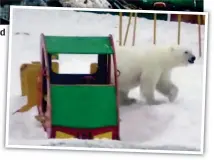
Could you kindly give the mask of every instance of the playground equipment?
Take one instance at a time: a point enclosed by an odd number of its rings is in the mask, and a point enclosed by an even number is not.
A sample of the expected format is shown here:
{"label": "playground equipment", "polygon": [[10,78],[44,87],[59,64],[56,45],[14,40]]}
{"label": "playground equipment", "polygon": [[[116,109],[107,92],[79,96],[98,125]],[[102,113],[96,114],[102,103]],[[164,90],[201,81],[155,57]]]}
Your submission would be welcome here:
{"label": "playground equipment", "polygon": [[[127,40],[128,34],[130,29],[131,21],[132,18],[134,13],[132,12],[130,12],[129,19],[126,29],[124,40],[123,42],[122,39],[122,33],[123,19],[122,21],[123,13],[121,12],[119,12],[119,45],[124,45],[125,47]],[[198,29],[198,33],[199,51],[199,57],[201,57],[201,25],[205,23],[204,18],[204,16],[198,15],[197,16]],[[182,17],[186,16],[190,16],[192,15],[178,14],[177,17],[178,24],[177,37],[177,44],[180,45],[181,33],[181,27]],[[156,44],[157,42],[157,37],[156,39],[157,31],[157,13],[154,13],[153,16],[153,22],[154,20],[153,29],[153,44]],[[135,44],[136,35],[137,17],[137,13],[135,13],[134,20],[132,43],[132,46],[136,45]],[[172,16],[171,14],[170,16]]]}
{"label": "playground equipment", "polygon": [[[131,23],[132,15],[133,17],[133,12],[130,13],[129,20],[127,26],[126,32],[125,35],[124,42],[122,43],[122,25],[123,27],[122,16],[123,16],[122,12],[119,12],[120,21],[119,22],[119,45],[121,46],[123,44],[125,47],[127,40],[129,31]],[[134,13],[134,27],[133,31],[132,46],[136,45],[135,44],[136,31],[137,21],[137,13]]]}
{"label": "playground equipment", "polygon": [[[36,62],[32,62],[32,64],[22,64],[20,68],[21,86],[22,96],[26,96],[27,98],[27,104],[23,106],[17,111],[15,112],[24,112],[29,110],[36,105],[37,105],[38,100],[37,91],[37,79],[38,73],[41,69],[41,64],[42,63],[34,61]],[[58,63],[56,62],[52,62],[52,66],[54,71],[57,73],[59,69]]]}
{"label": "playground equipment", "polygon": [[[118,106],[117,73],[116,59],[113,40],[111,35],[108,37],[73,37],[51,36],[46,36],[41,33],[41,62],[34,62],[31,64],[23,64],[21,67],[22,89],[22,95],[27,95],[28,99],[28,104],[17,111],[22,112],[29,110],[33,105],[37,105],[38,110],[38,114],[35,118],[40,121],[49,138],[68,138],[91,139],[102,138],[115,139],[119,140],[119,119]],[[91,74],[63,74],[59,73],[59,63],[53,62],[53,59],[57,59],[60,53],[67,54],[98,54],[98,63],[91,64]],[[114,74],[114,83],[112,82],[110,76],[112,71]],[[112,69],[111,63],[112,59],[114,64]]]}

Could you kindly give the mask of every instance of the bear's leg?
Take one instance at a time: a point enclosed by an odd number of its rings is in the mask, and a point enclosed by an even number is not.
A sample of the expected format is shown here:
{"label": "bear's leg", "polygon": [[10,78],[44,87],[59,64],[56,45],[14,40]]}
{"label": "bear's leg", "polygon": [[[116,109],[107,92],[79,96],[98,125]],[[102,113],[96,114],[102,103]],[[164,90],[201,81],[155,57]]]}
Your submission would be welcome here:
{"label": "bear's leg", "polygon": [[134,103],[136,103],[136,99],[132,98],[129,98],[128,96],[128,92],[120,91],[119,90],[120,98],[120,104],[123,105],[130,105]]}
{"label": "bear's leg", "polygon": [[160,73],[156,72],[157,73],[148,72],[148,74],[145,74],[145,73],[141,75],[140,89],[141,95],[145,97],[147,104],[152,105],[158,105],[162,103],[161,101],[155,100],[155,96],[154,95],[156,87],[156,85],[159,79],[160,75]]}
{"label": "bear's leg", "polygon": [[161,93],[167,97],[168,97],[169,101],[172,102],[175,100],[178,94],[178,87],[174,84],[171,82],[169,75],[169,73],[163,73],[161,76],[159,81],[156,86],[156,89]]}

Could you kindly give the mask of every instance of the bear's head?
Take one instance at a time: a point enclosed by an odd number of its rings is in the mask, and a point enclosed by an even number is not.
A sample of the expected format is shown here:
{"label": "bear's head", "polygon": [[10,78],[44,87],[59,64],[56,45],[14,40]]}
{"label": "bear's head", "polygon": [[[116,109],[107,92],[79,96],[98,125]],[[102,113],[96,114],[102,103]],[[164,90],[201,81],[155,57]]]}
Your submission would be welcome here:
{"label": "bear's head", "polygon": [[173,58],[177,63],[177,65],[181,66],[185,66],[191,64],[193,64],[195,62],[196,58],[192,52],[193,51],[187,48],[188,47],[175,46],[171,46],[170,49],[170,53],[172,54]]}

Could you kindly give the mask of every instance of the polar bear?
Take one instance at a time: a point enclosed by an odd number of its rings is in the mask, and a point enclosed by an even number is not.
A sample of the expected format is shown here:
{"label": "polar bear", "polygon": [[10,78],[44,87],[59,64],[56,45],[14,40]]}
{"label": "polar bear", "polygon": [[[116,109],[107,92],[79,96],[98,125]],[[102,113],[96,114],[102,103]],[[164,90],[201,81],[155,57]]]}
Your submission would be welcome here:
{"label": "polar bear", "polygon": [[147,104],[152,105],[157,105],[161,103],[160,101],[156,100],[154,94],[156,90],[168,98],[169,101],[172,102],[176,99],[178,92],[178,87],[171,81],[170,76],[171,70],[176,67],[182,66],[186,66],[189,64],[193,64],[196,58],[193,54],[191,50],[186,47],[176,46],[178,45],[172,46],[155,46],[157,45],[146,48],[142,47],[135,47],[116,46],[115,49],[116,54],[117,68],[120,74],[118,77],[119,93],[120,97],[119,97],[121,105],[129,105],[135,103],[137,99],[129,98],[128,95],[129,91],[135,87],[140,86],[140,90],[141,96],[145,97]]}

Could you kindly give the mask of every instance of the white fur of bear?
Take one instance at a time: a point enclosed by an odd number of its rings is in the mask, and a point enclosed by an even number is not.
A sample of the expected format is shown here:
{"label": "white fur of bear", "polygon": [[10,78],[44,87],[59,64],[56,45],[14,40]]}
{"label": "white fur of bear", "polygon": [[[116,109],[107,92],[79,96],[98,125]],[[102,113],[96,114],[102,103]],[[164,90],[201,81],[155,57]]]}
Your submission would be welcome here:
{"label": "white fur of bear", "polygon": [[120,105],[129,105],[137,101],[132,98],[128,98],[128,94],[130,90],[140,85],[141,96],[145,97],[147,104],[152,105],[156,105],[161,103],[160,101],[156,100],[154,94],[156,89],[162,94],[167,97],[170,102],[174,101],[176,99],[178,92],[178,87],[171,81],[170,76],[171,70],[176,67],[183,66],[194,63],[196,57],[192,53],[192,51],[185,47],[175,46],[164,46],[166,47],[158,46],[154,46],[146,48],[140,47],[123,47],[117,46],[115,48],[117,64],[117,69],[119,70],[120,74],[118,78]]}

